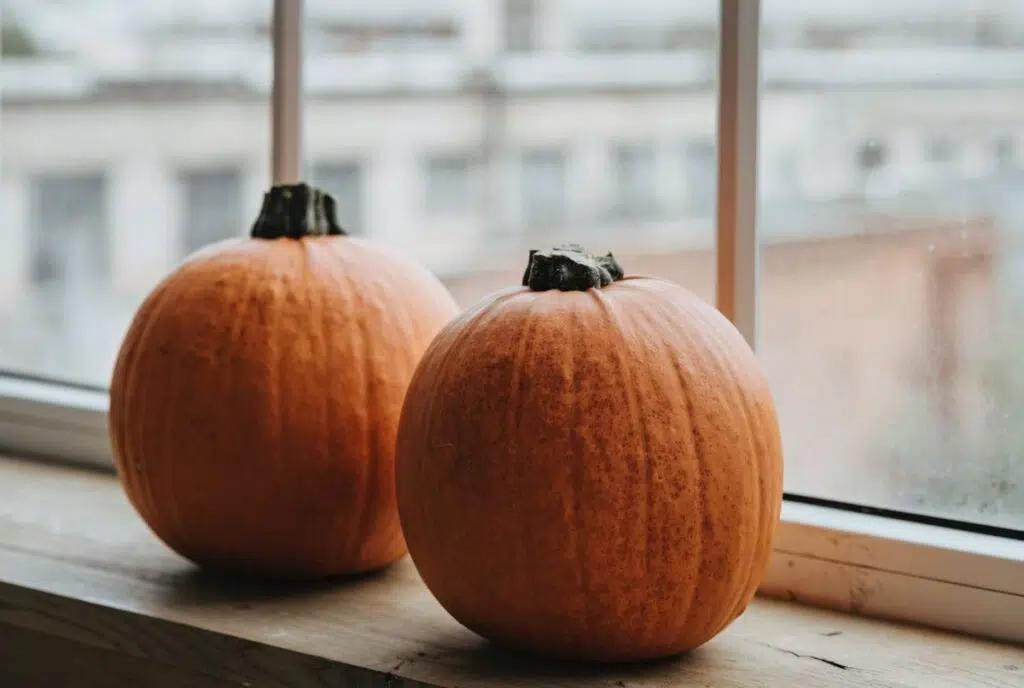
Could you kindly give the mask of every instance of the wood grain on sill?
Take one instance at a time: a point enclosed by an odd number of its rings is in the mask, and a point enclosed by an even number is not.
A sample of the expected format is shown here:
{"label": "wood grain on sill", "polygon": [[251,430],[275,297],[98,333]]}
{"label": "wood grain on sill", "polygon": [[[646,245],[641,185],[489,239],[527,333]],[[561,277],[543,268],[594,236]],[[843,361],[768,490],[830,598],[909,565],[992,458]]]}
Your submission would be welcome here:
{"label": "wood grain on sill", "polygon": [[424,686],[537,688],[712,685],[717,687],[910,686],[1018,686],[1024,684],[1024,650],[774,601],[759,600],[724,634],[688,657],[643,666],[594,668],[545,663],[495,649],[451,619],[428,594],[407,559],[379,576],[314,586],[282,587],[223,580],[201,573],[163,547],[136,517],[111,476],[11,459],[0,459],[0,685],[151,686],[355,686],[398,688]]}

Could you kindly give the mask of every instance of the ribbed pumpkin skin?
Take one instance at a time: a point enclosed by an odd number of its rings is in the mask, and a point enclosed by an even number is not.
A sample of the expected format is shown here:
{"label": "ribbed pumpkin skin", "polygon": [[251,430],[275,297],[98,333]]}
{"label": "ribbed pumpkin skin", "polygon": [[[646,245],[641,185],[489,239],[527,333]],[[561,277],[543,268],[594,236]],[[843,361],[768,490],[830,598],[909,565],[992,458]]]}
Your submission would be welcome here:
{"label": "ribbed pumpkin skin", "polygon": [[512,288],[480,303],[445,327],[424,356],[410,386],[402,412],[397,449],[398,501],[410,554],[428,588],[457,621],[493,641],[549,655],[595,661],[630,661],[667,656],[699,646],[720,632],[747,607],[766,568],[781,506],[783,468],[780,436],[772,398],[760,366],[740,334],[719,312],[678,285],[654,279],[627,277],[604,288],[564,292]]}
{"label": "ribbed pumpkin skin", "polygon": [[130,501],[154,532],[173,550],[201,565],[269,576],[305,578],[366,571],[386,566],[406,553],[395,502],[394,445],[401,404],[415,366],[433,336],[458,310],[445,288],[422,267],[382,247],[358,239],[335,236],[229,241],[197,253],[161,282],[139,308],[119,351],[111,385],[109,425],[118,473]]}

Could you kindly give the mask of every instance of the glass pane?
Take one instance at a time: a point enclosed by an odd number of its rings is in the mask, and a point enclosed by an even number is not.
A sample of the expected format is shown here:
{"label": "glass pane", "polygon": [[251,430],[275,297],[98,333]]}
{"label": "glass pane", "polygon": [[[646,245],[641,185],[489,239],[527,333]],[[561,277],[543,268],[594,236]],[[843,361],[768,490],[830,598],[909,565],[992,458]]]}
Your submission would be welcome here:
{"label": "glass pane", "polygon": [[[596,252],[615,251],[629,272],[667,276],[713,298],[713,217],[717,0],[688,3],[648,0],[624,6],[580,0],[464,0],[390,2],[307,0],[305,161],[309,179],[337,196],[341,221],[348,230],[407,250],[437,273],[464,305],[520,279],[529,250],[575,240]],[[5,16],[0,204],[0,369],[105,386],[120,340],[136,307],[158,278],[203,244],[247,233],[269,181],[270,3],[136,2],[108,11],[87,0],[19,4]]]}
{"label": "glass pane", "polygon": [[761,353],[776,389],[787,452],[787,490],[816,496],[1024,528],[1024,319],[1024,3],[928,2],[797,3],[787,0],[764,1],[764,81],[761,129],[762,250]]}
{"label": "glass pane", "polygon": [[[386,3],[358,0],[345,3],[307,2],[306,149],[310,162],[360,160],[360,190],[339,194],[340,212],[357,212],[364,235],[406,250],[436,272],[464,306],[521,278],[529,251],[575,240],[595,252],[614,251],[628,272],[663,276],[685,284],[709,300],[714,296],[713,224],[718,1],[649,0],[624,4],[583,0],[474,0]],[[311,177],[334,192],[315,166]]]}
{"label": "glass pane", "polygon": [[189,253],[210,242],[247,233],[268,180],[270,51],[269,36],[270,3],[164,2],[101,3],[73,0],[66,2],[4,2],[1,75],[3,81],[0,162],[0,370],[106,386],[122,335],[137,305],[162,275]]}

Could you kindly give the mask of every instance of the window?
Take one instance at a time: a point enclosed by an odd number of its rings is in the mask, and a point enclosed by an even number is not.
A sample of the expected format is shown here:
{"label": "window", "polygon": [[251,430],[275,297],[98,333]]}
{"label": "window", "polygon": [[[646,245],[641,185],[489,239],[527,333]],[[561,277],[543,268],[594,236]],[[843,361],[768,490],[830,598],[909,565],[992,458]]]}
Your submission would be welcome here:
{"label": "window", "polygon": [[338,163],[323,163],[313,165],[311,173],[311,181],[333,195],[336,201],[337,219],[346,232],[357,235],[366,233],[364,213],[364,186],[362,165],[356,162]]}
{"label": "window", "polygon": [[710,140],[696,139],[685,144],[683,152],[684,158],[684,188],[685,204],[689,211],[696,215],[710,215],[714,210],[716,187],[716,163],[714,142]]}
{"label": "window", "polygon": [[928,142],[927,151],[928,159],[933,163],[940,165],[948,164],[954,160],[957,152],[956,146],[950,137],[944,135],[940,135],[933,138]]}
{"label": "window", "polygon": [[90,323],[90,313],[103,314],[97,306],[110,297],[107,222],[108,209],[105,174],[99,172],[38,174],[31,182],[30,269],[21,290],[23,297],[11,299],[12,309],[0,309],[0,364],[16,371],[34,373],[65,380],[89,375],[97,364],[96,345],[101,343],[95,332],[81,332]]}
{"label": "window", "polygon": [[884,195],[886,170],[890,157],[888,144],[880,139],[873,138],[862,142],[856,150],[856,164],[860,185],[858,190],[851,189],[851,198],[858,197],[864,202],[872,202],[879,197]]}
{"label": "window", "polygon": [[1006,171],[1012,169],[1019,164],[1017,160],[1017,150],[1016,143],[1012,135],[1003,135],[996,138],[992,147],[996,170],[1001,171]]}
{"label": "window", "polygon": [[[837,85],[799,90],[805,107],[824,115],[834,100],[842,97],[843,117],[821,127],[820,150],[839,150],[852,131],[869,129],[876,135],[859,145],[856,163],[862,173],[885,169],[887,187],[895,190],[882,200],[870,193],[859,203],[839,189],[818,199],[807,232],[824,233],[813,251],[767,243],[760,283],[761,314],[760,351],[774,383],[787,440],[787,490],[815,497],[1007,527],[1024,527],[1024,436],[1016,437],[1010,419],[1024,412],[1024,388],[1015,389],[1016,368],[1024,368],[1024,357],[1003,325],[1013,320],[999,305],[1011,295],[998,272],[1022,216],[1005,216],[993,226],[988,216],[1005,212],[990,201],[998,189],[970,176],[958,131],[983,130],[1006,117],[1001,102],[1012,102],[1007,86],[985,83],[930,58],[947,50],[935,42],[916,45],[894,83],[883,70],[862,72],[855,92]],[[781,139],[793,124],[768,108],[777,99],[796,95],[769,79],[764,87],[760,135],[765,142]],[[826,73],[885,54],[873,47],[826,53],[811,61]],[[884,142],[923,141],[925,154],[891,160]],[[764,216],[762,237],[792,228],[793,216]],[[822,177],[830,174],[827,155],[817,153],[805,162]],[[921,186],[914,183],[936,165],[945,170],[940,184]],[[894,99],[892,88],[913,85],[915,95]],[[765,0],[766,18],[781,10],[782,0]],[[792,25],[813,19],[798,12],[784,20]],[[966,23],[970,16],[969,3],[954,3]],[[985,54],[965,37],[963,51]],[[972,102],[969,113],[958,108],[958,102]]]}
{"label": "window", "polygon": [[536,48],[537,14],[536,0],[505,0],[504,4],[505,18],[505,49],[509,52],[528,52]]}
{"label": "window", "polygon": [[[270,41],[257,30],[271,14],[209,15],[200,24],[191,20],[200,6],[187,4],[160,15],[152,26],[138,16],[125,20],[124,33],[92,24],[87,4],[74,1],[61,9],[68,21],[50,30],[49,10],[31,2],[18,12],[19,24],[33,45],[16,59],[0,61],[3,108],[0,191],[0,446],[16,449],[24,445],[6,436],[10,430],[29,443],[22,450],[110,463],[104,427],[82,420],[105,408],[105,392],[120,339],[140,301],[170,267],[204,243],[245,233],[256,214],[268,176],[269,108],[259,84],[270,80]],[[46,421],[53,432],[19,432],[4,415],[9,384],[11,398],[22,404],[12,417],[26,419],[48,399],[64,410]],[[127,59],[113,46],[133,44],[147,56]],[[78,31],[88,24],[95,40],[79,42]],[[229,65],[212,77],[203,64]],[[169,80],[161,62],[183,77]]]}
{"label": "window", "polygon": [[887,162],[888,154],[886,145],[882,142],[876,139],[871,139],[861,144],[857,150],[857,166],[863,173],[868,174],[884,167]]}
{"label": "window", "polygon": [[94,287],[103,277],[105,271],[106,235],[105,231],[106,209],[105,180],[102,174],[44,174],[37,177],[33,184],[33,246],[32,279],[38,285],[51,285],[63,281],[69,281],[73,289]]}
{"label": "window", "polygon": [[473,194],[473,172],[470,158],[466,156],[430,156],[425,163],[425,201],[427,211],[433,213],[464,213],[472,207],[474,199]]}
{"label": "window", "polygon": [[[1024,49],[1018,41],[991,52],[974,33],[949,29],[973,25],[977,3],[949,0],[936,20],[934,6],[897,0],[861,11],[780,0],[699,0],[680,15],[677,2],[645,2],[655,21],[719,38],[719,60],[649,47],[593,56],[574,46],[556,56],[509,57],[503,53],[537,48],[537,2],[507,2],[504,34],[485,22],[452,23],[482,32],[497,89],[464,88],[464,57],[457,47],[392,50],[377,41],[308,42],[305,146],[310,155],[359,150],[359,159],[311,159],[309,179],[336,195],[342,225],[404,250],[437,272],[463,305],[521,278],[525,249],[567,240],[614,252],[628,271],[671,278],[717,304],[756,348],[773,384],[787,450],[787,497],[764,592],[1024,642],[1024,434],[1024,365],[1019,255],[1024,216],[1005,176],[976,173],[993,159],[1020,159],[968,132],[998,132],[1024,119]],[[0,445],[7,450],[108,465],[105,386],[123,330],[137,305],[162,275],[154,269],[145,283],[122,278],[139,256],[166,257],[247,227],[270,180],[268,15],[227,8],[190,22],[200,4],[186,3],[148,19],[175,29],[153,33],[133,18],[85,43],[63,34],[42,10],[19,17],[43,56],[3,62],[3,148],[0,152],[0,367],[13,374],[0,376]],[[424,150],[481,151],[482,210],[451,234],[424,233]],[[609,206],[650,207],[656,189],[680,189],[692,215],[657,236],[645,223],[608,223]],[[799,193],[761,214],[759,203],[780,150],[799,174]],[[369,0],[326,8],[307,2],[307,22],[386,24]],[[447,160],[425,176],[438,199],[457,203],[464,165]],[[614,3],[586,18],[589,31],[612,32],[635,8]],[[134,35],[131,70],[109,45]],[[579,36],[580,13],[564,12],[559,34]],[[529,230],[490,241],[491,225]],[[868,177],[886,183],[885,195],[864,192]],[[621,142],[682,141],[671,150]],[[940,183],[922,185],[937,163],[944,169]],[[86,4],[69,3],[64,12],[87,17]],[[1010,14],[1012,2],[985,11]],[[486,244],[488,265],[474,251]]]}
{"label": "window", "polygon": [[616,183],[616,198],[614,213],[619,216],[631,218],[649,217],[655,215],[658,208],[657,150],[653,144],[624,144],[614,147],[613,154]]}
{"label": "window", "polygon": [[187,171],[182,174],[184,201],[183,225],[181,233],[184,239],[184,255],[188,255],[207,245],[227,238],[244,236],[248,228],[242,213],[242,175],[235,169],[218,170]]}
{"label": "window", "polygon": [[566,155],[560,150],[537,149],[523,153],[521,167],[522,215],[527,226],[548,225],[562,221],[566,212]]}

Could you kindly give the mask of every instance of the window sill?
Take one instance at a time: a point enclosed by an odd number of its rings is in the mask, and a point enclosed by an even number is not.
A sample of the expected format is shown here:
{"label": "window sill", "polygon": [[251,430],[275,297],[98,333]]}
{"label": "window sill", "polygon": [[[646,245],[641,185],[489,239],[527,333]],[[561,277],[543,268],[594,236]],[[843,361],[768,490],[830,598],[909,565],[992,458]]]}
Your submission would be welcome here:
{"label": "window sill", "polygon": [[158,543],[132,512],[113,477],[95,472],[0,458],[0,676],[13,685],[338,686],[603,686],[713,684],[717,686],[868,686],[1017,685],[1024,673],[1020,651],[1007,645],[898,625],[776,600],[758,599],[728,631],[690,656],[645,666],[592,668],[550,664],[498,651],[453,621],[427,593],[408,558],[382,574],[359,581],[290,589],[226,582],[198,572]]}

